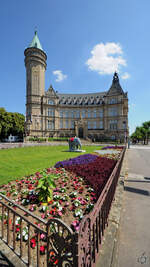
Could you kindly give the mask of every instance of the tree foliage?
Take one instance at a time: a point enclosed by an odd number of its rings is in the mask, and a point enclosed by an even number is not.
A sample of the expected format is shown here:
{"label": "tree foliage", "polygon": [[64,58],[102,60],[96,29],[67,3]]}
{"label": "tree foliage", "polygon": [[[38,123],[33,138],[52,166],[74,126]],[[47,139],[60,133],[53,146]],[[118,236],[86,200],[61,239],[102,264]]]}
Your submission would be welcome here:
{"label": "tree foliage", "polygon": [[12,136],[17,136],[21,138],[23,137],[24,130],[24,126],[25,118],[23,114],[17,113],[8,112],[2,107],[0,107],[0,140],[4,140],[6,137],[7,139],[10,134],[14,135]]}
{"label": "tree foliage", "polygon": [[144,144],[147,144],[150,137],[150,121],[147,121],[141,124],[143,125],[139,127],[140,126],[136,127],[136,128],[135,132],[131,135],[131,138],[133,142],[136,142],[143,141]]}

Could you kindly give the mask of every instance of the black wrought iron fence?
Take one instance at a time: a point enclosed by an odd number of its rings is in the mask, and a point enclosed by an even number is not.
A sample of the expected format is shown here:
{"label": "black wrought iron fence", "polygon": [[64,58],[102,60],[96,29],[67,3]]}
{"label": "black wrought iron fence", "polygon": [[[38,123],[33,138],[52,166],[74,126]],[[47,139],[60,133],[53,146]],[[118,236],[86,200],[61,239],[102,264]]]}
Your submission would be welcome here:
{"label": "black wrought iron fence", "polygon": [[39,217],[28,211],[5,196],[0,193],[0,237],[27,266],[35,266],[39,267],[43,266],[74,267],[94,267],[99,253],[105,228],[106,228],[108,221],[108,217],[112,202],[113,201],[116,188],[125,151],[125,147],[116,165],[92,211],[81,220],[79,231],[74,233],[71,228],[65,224],[61,219],[51,219],[47,221]]}

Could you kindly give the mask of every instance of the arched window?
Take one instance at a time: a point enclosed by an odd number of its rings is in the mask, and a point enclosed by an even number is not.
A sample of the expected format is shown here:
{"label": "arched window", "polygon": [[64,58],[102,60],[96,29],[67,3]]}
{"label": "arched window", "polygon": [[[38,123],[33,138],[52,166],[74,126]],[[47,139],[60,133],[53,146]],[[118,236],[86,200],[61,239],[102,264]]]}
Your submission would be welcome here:
{"label": "arched window", "polygon": [[48,101],[49,106],[50,105],[54,105],[54,101],[50,99]]}

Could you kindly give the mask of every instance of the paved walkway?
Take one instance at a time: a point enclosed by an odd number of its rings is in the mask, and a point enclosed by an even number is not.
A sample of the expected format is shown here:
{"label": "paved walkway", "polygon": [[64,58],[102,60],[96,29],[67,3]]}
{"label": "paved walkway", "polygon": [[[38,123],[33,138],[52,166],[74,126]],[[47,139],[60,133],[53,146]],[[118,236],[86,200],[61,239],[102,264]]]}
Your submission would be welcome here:
{"label": "paved walkway", "polygon": [[128,165],[128,176],[124,184],[124,189],[122,209],[121,220],[119,230],[119,236],[117,250],[117,262],[114,267],[136,267],[143,266],[145,267],[150,266],[150,202],[150,147],[133,146],[127,151]]}
{"label": "paved walkway", "polygon": [[10,264],[9,264],[5,257],[1,254],[1,251],[0,253],[0,267],[14,267]]}

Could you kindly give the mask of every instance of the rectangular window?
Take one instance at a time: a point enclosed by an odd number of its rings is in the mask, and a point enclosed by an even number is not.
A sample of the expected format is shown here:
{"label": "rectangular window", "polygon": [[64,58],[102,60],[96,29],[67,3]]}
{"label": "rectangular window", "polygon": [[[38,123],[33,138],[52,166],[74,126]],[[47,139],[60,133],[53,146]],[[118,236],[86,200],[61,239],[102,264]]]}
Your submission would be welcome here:
{"label": "rectangular window", "polygon": [[91,118],[91,110],[88,110],[88,118]]}
{"label": "rectangular window", "polygon": [[60,110],[59,113],[60,118],[63,118],[63,110]]}
{"label": "rectangular window", "polygon": [[103,118],[103,109],[101,109],[100,108],[99,113],[100,118]]}
{"label": "rectangular window", "polygon": [[88,129],[91,129],[91,123],[92,122],[88,121]]}
{"label": "rectangular window", "polygon": [[109,108],[108,111],[108,115],[111,116],[117,116],[118,115],[117,108],[118,107],[111,107],[113,108]]}
{"label": "rectangular window", "polygon": [[103,120],[102,122],[101,120],[99,125],[100,129],[103,129]]}
{"label": "rectangular window", "polygon": [[93,113],[93,117],[96,118],[97,116],[96,110],[94,110]]}
{"label": "rectangular window", "polygon": [[108,103],[111,104],[116,104],[117,103],[117,99],[115,98],[111,98],[113,99],[109,99]]}
{"label": "rectangular window", "polygon": [[74,118],[74,112],[75,111],[71,110],[71,118]]}
{"label": "rectangular window", "polygon": [[65,128],[68,129],[69,123],[67,119],[65,122]]}
{"label": "rectangular window", "polygon": [[48,120],[48,124],[47,125],[49,130],[54,130],[54,121],[52,121]]}
{"label": "rectangular window", "polygon": [[67,110],[65,110],[65,118],[68,118],[69,116],[69,111]]}
{"label": "rectangular window", "polygon": [[74,129],[74,121],[72,119],[71,124],[71,129]]}
{"label": "rectangular window", "polygon": [[54,109],[48,108],[48,116],[50,117],[54,117]]}
{"label": "rectangular window", "polygon": [[85,110],[82,110],[82,114],[81,112],[82,116],[82,118],[85,118],[86,117],[86,113]]}
{"label": "rectangular window", "polygon": [[63,129],[63,120],[60,120],[60,129]]}
{"label": "rectangular window", "polygon": [[76,112],[76,118],[80,118],[80,111],[78,109]]}
{"label": "rectangular window", "polygon": [[93,129],[94,129],[98,128],[96,126],[96,121],[94,121],[93,124]]}
{"label": "rectangular window", "polygon": [[117,130],[117,120],[110,120],[109,123],[109,128],[112,130]]}

